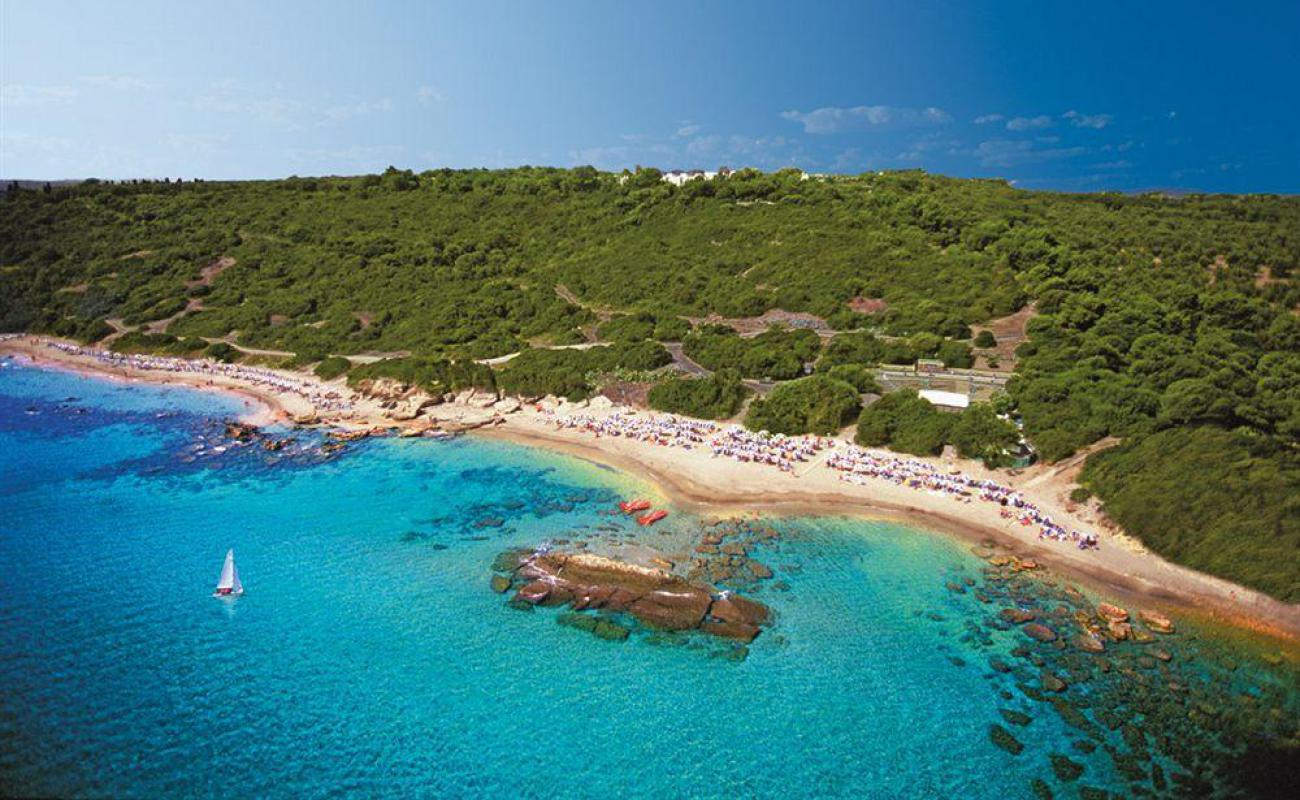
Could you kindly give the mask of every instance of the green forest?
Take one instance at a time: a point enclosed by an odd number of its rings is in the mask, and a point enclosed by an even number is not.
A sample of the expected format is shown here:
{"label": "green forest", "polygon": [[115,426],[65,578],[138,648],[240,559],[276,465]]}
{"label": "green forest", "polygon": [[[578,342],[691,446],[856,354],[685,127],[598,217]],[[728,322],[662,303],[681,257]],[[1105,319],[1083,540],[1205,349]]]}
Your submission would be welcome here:
{"label": "green forest", "polygon": [[[913,171],[826,177],[747,171],[673,187],[653,168],[622,173],[526,167],[506,170],[387,171],[378,175],[243,182],[105,182],[5,192],[0,202],[0,331],[32,331],[96,342],[123,328],[113,347],[238,359],[236,346],[286,352],[292,362],[355,381],[388,373],[446,386],[480,385],[509,392],[590,395],[603,372],[661,370],[671,359],[660,343],[681,341],[684,353],[707,369],[730,371],[701,386],[681,379],[653,392],[651,404],[721,417],[736,413],[746,393],[738,377],[783,381],[749,409],[752,425],[819,431],[854,421],[858,393],[872,391],[871,367],[928,357],[965,367],[992,339],[971,329],[1030,306],[1034,312],[999,409],[1015,416],[1044,460],[1057,461],[1108,436],[1122,443],[1091,457],[1082,480],[1118,522],[1165,556],[1300,601],[1300,454],[1300,200],[1294,197],[1067,194],[1022,191],[1000,181],[951,179]],[[863,416],[858,436],[921,452],[941,441],[990,459],[1005,432],[988,411],[938,422],[901,396]],[[775,310],[816,314],[839,333],[828,340],[797,328],[742,337],[722,321]],[[336,357],[365,353],[391,358],[351,370]],[[494,371],[473,361],[524,351]],[[611,344],[586,350],[547,350],[584,341]]]}

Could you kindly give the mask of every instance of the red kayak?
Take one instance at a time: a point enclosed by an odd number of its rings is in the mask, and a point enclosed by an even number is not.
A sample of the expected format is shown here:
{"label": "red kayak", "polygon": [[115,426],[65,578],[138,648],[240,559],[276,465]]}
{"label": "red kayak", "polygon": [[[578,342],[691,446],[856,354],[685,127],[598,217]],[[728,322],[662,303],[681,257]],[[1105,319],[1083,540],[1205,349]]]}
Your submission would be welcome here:
{"label": "red kayak", "polygon": [[668,512],[664,510],[657,510],[637,518],[637,524],[644,526],[649,526],[659,521],[668,516]]}
{"label": "red kayak", "polygon": [[623,512],[629,514],[647,510],[651,508],[650,501],[642,499],[636,499],[636,500],[620,502],[619,507]]}

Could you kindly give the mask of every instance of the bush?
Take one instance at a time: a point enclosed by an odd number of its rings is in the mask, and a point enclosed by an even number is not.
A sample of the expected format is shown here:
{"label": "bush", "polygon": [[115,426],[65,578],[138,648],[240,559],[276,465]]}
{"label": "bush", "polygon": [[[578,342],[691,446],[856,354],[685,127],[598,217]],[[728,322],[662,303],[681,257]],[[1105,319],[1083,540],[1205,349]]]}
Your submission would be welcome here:
{"label": "bush", "polygon": [[974,346],[980,348],[991,348],[996,346],[997,342],[993,333],[989,330],[982,330],[976,337],[974,341]]}
{"label": "bush", "polygon": [[744,424],[752,430],[763,430],[790,435],[808,433],[827,435],[836,433],[851,421],[861,407],[858,391],[851,385],[824,375],[815,375],[777,385],[767,397],[755,400],[751,405]]}
{"label": "bush", "polygon": [[201,339],[196,338],[180,339],[167,333],[149,333],[142,331],[130,331],[120,336],[109,345],[110,350],[121,353],[141,353],[157,355],[186,356],[193,356],[203,351],[208,344]]}
{"label": "bush", "polygon": [[211,359],[227,363],[232,363],[238,360],[242,355],[241,351],[229,344],[224,342],[216,342],[207,346],[203,352],[204,356]]}
{"label": "bush", "polygon": [[729,327],[713,325],[703,327],[683,339],[683,353],[704,367],[714,370],[736,368],[746,377],[758,379],[788,380],[802,375],[805,362],[813,360],[821,349],[821,341],[815,332],[804,329],[790,330],[774,327],[752,338],[743,338]]}
{"label": "bush", "polygon": [[1102,499],[1106,513],[1157,553],[1176,562],[1257,588],[1291,604],[1300,601],[1300,458],[1295,451],[1247,433],[1203,426],[1168,429],[1089,456],[1079,482]]}
{"label": "bush", "polygon": [[332,380],[346,373],[351,367],[351,362],[346,358],[339,356],[330,356],[320,361],[315,367],[314,372],[317,376],[324,380]]}
{"label": "bush", "polygon": [[1020,433],[1014,424],[998,417],[992,406],[986,403],[976,403],[963,411],[952,428],[951,441],[964,458],[979,458],[990,468],[1009,466],[1014,459],[1014,453],[1020,440]]}
{"label": "bush", "polygon": [[865,367],[857,364],[842,364],[831,368],[825,373],[830,378],[842,381],[851,385],[860,393],[884,394],[873,373]]}
{"label": "bush", "polygon": [[586,399],[596,390],[591,378],[617,370],[640,371],[654,370],[671,362],[671,357],[663,347],[656,342],[644,341],[636,343],[594,347],[584,350],[559,350],[539,349],[527,350],[502,366],[497,377],[497,384],[507,394],[526,397],[553,395],[575,400]]}
{"label": "bush", "polygon": [[708,377],[700,378],[673,377],[652,387],[648,396],[648,403],[652,409],[707,419],[724,419],[732,417],[739,411],[744,399],[751,391],[741,383],[740,374],[734,370],[723,370]]}
{"label": "bush", "polygon": [[600,339],[606,341],[629,342],[637,342],[652,338],[655,332],[655,321],[653,316],[645,313],[641,313],[634,315],[616,315],[600,326],[598,333]]}
{"label": "bush", "polygon": [[863,446],[887,446],[897,451],[919,455],[938,455],[947,440],[956,419],[953,415],[943,412],[911,390],[901,390],[886,395],[863,410],[859,419],[855,441]]}
{"label": "bush", "polygon": [[404,358],[385,359],[351,368],[346,375],[349,386],[356,386],[364,381],[385,379],[418,387],[432,394],[456,391],[469,388],[496,391],[495,374],[490,367],[470,361],[453,361],[445,359],[412,356]]}

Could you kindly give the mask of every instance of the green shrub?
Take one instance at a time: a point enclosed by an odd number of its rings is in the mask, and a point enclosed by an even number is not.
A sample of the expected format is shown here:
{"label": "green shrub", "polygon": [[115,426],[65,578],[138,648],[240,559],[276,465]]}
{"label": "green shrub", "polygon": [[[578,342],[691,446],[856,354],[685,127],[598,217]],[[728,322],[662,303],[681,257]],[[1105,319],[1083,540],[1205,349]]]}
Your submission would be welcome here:
{"label": "green shrub", "polygon": [[842,381],[851,385],[860,393],[884,394],[872,371],[859,364],[840,364],[829,369],[824,373],[830,378]]}
{"label": "green shrub", "polygon": [[1010,466],[1021,437],[1019,431],[1014,424],[999,417],[991,405],[984,403],[975,403],[962,411],[952,428],[950,436],[951,443],[956,446],[962,457],[980,459],[990,468]]}
{"label": "green shrub", "polygon": [[753,401],[745,419],[745,426],[752,430],[761,430],[789,435],[807,433],[826,435],[835,433],[851,422],[861,406],[858,392],[852,385],[821,375],[815,375],[777,385],[766,397]]}
{"label": "green shrub", "polygon": [[855,441],[863,446],[887,446],[896,451],[920,455],[938,455],[947,441],[957,418],[953,415],[943,412],[911,390],[902,390],[887,394],[864,409],[859,418]]}
{"label": "green shrub", "polygon": [[981,331],[976,337],[974,341],[974,346],[980,348],[991,348],[996,346],[997,342],[995,336],[991,331],[986,329]]}
{"label": "green shrub", "polygon": [[352,366],[350,361],[346,358],[338,356],[332,356],[321,360],[314,369],[314,373],[323,380],[332,380],[346,373]]}
{"label": "green shrub", "polygon": [[1103,500],[1105,513],[1157,553],[1176,562],[1257,588],[1291,604],[1300,601],[1300,459],[1295,450],[1244,432],[1199,426],[1169,429],[1133,440],[1090,456],[1079,481]]}
{"label": "green shrub", "polygon": [[203,351],[204,356],[211,359],[227,363],[232,363],[238,360],[243,355],[240,351],[228,343],[222,342],[215,342],[207,346]]}
{"label": "green shrub", "polygon": [[723,370],[708,377],[694,378],[675,376],[653,386],[648,393],[648,403],[652,409],[706,419],[725,419],[734,416],[739,410],[745,398],[751,391],[741,383],[740,374],[734,370]]}
{"label": "green shrub", "polygon": [[462,361],[424,357],[413,356],[402,358],[385,359],[351,368],[347,373],[347,384],[355,387],[363,382],[385,379],[421,388],[430,393],[444,393],[470,388],[496,391],[495,374],[491,367],[466,360]]}

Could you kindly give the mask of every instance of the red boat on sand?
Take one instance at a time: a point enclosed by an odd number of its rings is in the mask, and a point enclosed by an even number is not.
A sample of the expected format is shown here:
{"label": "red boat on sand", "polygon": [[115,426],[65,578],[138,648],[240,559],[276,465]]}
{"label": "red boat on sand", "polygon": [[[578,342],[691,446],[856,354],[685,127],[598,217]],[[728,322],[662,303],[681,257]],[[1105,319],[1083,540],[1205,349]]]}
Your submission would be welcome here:
{"label": "red boat on sand", "polygon": [[637,518],[637,524],[644,526],[649,526],[659,521],[668,516],[668,512],[662,509],[653,511]]}
{"label": "red boat on sand", "polygon": [[625,513],[629,514],[647,510],[651,508],[651,502],[642,498],[630,501],[623,501],[618,504],[620,509]]}

